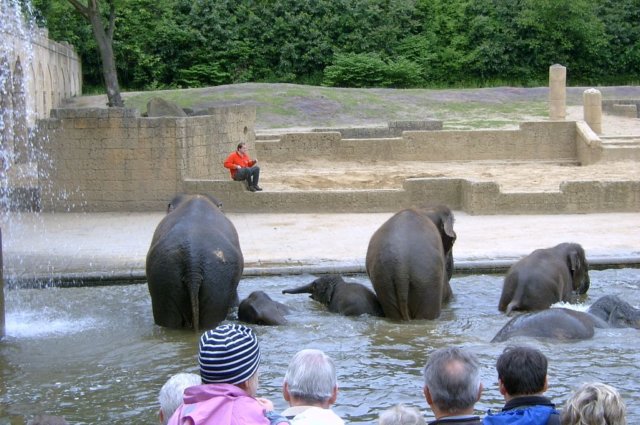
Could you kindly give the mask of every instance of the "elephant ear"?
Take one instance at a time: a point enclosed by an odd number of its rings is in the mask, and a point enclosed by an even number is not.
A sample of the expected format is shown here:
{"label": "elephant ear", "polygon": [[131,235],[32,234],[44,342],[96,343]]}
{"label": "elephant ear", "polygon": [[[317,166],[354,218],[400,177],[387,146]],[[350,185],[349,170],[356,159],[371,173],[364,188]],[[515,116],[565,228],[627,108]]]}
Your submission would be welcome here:
{"label": "elephant ear", "polygon": [[333,297],[334,290],[337,283],[334,279],[326,279],[321,282],[316,283],[316,287],[314,291],[314,295],[313,297],[316,301],[320,302],[325,305],[329,305]]}
{"label": "elephant ear", "polygon": [[581,263],[579,253],[575,250],[573,250],[568,253],[570,268],[572,274],[574,273],[581,268]]}
{"label": "elephant ear", "polygon": [[440,230],[442,238],[443,246],[445,253],[450,252],[455,241],[457,236],[453,228],[454,219],[452,214],[447,214],[440,217]]}

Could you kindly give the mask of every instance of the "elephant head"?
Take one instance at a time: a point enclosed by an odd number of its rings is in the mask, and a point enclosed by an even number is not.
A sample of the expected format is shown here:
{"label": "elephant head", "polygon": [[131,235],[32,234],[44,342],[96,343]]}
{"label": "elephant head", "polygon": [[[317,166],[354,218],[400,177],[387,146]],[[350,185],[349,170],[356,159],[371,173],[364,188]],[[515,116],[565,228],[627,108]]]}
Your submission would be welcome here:
{"label": "elephant head", "polygon": [[617,296],[611,295],[607,295],[600,298],[589,308],[588,312],[593,315],[605,321],[610,326],[620,328],[628,327],[640,329],[640,310],[635,308]]}
{"label": "elephant head", "polygon": [[590,280],[588,272],[588,263],[586,259],[585,252],[581,245],[572,243],[567,244],[567,261],[571,273],[574,291],[579,294],[585,294],[588,290],[590,286]]}
{"label": "elephant head", "polygon": [[327,275],[319,278],[306,285],[290,289],[286,289],[281,292],[284,294],[296,294],[307,293],[311,294],[310,298],[323,304],[328,306],[331,303],[336,285],[341,284],[347,284],[340,275]]}
{"label": "elephant head", "polygon": [[283,290],[283,294],[289,294],[310,293],[312,299],[328,306],[329,311],[347,316],[356,316],[364,314],[368,314],[374,316],[384,316],[382,308],[378,299],[374,292],[362,284],[357,283],[345,282],[341,276],[336,274],[333,274],[321,277],[306,285],[296,288]]}
{"label": "elephant head", "polygon": [[291,311],[286,305],[273,300],[264,291],[254,291],[238,305],[238,319],[245,322],[261,325],[283,325],[288,322],[284,316]]}

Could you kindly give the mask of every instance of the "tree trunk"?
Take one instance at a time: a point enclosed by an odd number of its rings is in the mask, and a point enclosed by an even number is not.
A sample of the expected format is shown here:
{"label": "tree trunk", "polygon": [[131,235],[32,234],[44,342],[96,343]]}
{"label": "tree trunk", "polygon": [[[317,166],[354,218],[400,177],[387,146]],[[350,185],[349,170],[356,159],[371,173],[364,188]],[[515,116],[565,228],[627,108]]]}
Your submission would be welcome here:
{"label": "tree trunk", "polygon": [[106,88],[109,107],[123,107],[124,103],[121,97],[113,50],[112,40],[107,35],[98,12],[90,15],[90,20],[96,42],[97,42],[101,57],[103,73]]}
{"label": "tree trunk", "polygon": [[115,5],[113,0],[107,0],[109,7],[109,22],[106,29],[102,18],[99,5],[97,0],[88,0],[87,5],[77,0],[68,0],[81,15],[90,22],[95,39],[97,43],[100,53],[109,107],[123,107],[124,103],[121,97],[113,50],[113,34],[115,27]]}

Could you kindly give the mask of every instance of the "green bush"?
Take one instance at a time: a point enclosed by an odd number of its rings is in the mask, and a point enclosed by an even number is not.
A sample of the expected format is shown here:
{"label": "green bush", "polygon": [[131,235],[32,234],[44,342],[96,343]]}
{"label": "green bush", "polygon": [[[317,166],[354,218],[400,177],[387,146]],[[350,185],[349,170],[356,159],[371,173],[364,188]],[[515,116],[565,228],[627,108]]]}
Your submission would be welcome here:
{"label": "green bush", "polygon": [[362,54],[337,54],[333,64],[325,68],[323,85],[337,87],[354,87],[358,88],[373,87],[388,87],[399,88],[416,87],[423,83],[421,76],[421,70],[419,65],[407,59],[401,58],[397,61],[384,61],[378,54],[370,53]]}
{"label": "green bush", "polygon": [[179,71],[177,81],[180,86],[185,87],[199,87],[212,86],[226,84],[231,82],[231,77],[229,73],[223,71],[218,64],[213,64],[207,65],[203,64],[199,64],[190,67],[190,68]]}

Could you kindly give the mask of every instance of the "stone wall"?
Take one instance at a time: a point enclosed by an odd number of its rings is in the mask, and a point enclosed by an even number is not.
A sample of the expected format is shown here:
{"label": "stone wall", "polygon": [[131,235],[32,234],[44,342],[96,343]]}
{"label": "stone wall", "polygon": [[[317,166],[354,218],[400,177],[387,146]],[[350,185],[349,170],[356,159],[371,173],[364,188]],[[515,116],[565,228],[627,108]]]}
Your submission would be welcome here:
{"label": "stone wall", "polygon": [[228,180],[228,172],[221,166],[227,154],[234,150],[239,142],[246,142],[253,150],[254,138],[255,107],[233,106],[210,109],[210,115],[175,118],[170,117],[156,118],[142,118],[137,110],[122,108],[96,109],[56,109],[49,120],[43,120],[41,131],[45,135],[42,150],[44,154],[39,165],[42,209],[58,211],[139,211],[162,210],[174,194],[185,190],[185,182],[190,180],[209,179]]}
{"label": "stone wall", "polygon": [[636,99],[602,99],[602,111],[614,115],[618,115],[623,116],[640,118],[640,100]]}
{"label": "stone wall", "polygon": [[289,191],[248,193],[241,183],[231,181],[227,170],[221,166],[225,158],[243,140],[262,164],[274,164],[286,160],[312,161],[316,158],[330,160],[494,161],[561,161],[590,163],[601,160],[603,143],[584,122],[548,121],[522,123],[518,130],[447,131],[405,131],[401,138],[365,139],[343,139],[338,132],[284,134],[280,140],[256,141],[254,131],[255,107],[233,106],[212,109],[204,116],[150,118],[140,117],[137,110],[112,108],[108,109],[55,110],[51,119],[42,121],[48,140],[43,149],[48,159],[40,164],[43,210],[68,211],[162,211],[171,197],[178,192],[213,194],[222,201],[226,211],[264,213],[389,212],[425,202],[447,204],[453,209],[476,214],[506,214],[618,212],[640,211],[640,181],[564,183],[557,192],[525,193],[502,193],[498,184],[451,178],[413,178],[405,180],[402,188],[379,190]]}
{"label": "stone wall", "polygon": [[400,138],[360,139],[343,139],[338,131],[324,133],[316,132],[283,134],[279,140],[263,141],[256,141],[256,151],[263,161],[274,162],[311,160],[317,158],[336,161],[371,160],[455,161],[460,160],[576,160],[576,122],[552,121],[522,123],[519,130],[438,131],[405,131]]}
{"label": "stone wall", "polygon": [[1,58],[0,64],[5,68],[0,71],[9,74],[12,80],[24,80],[24,88],[14,88],[7,94],[12,98],[24,98],[26,103],[26,113],[29,127],[35,126],[36,120],[48,117],[52,108],[56,108],[62,104],[63,99],[82,94],[82,72],[80,59],[72,45],[65,42],[61,43],[48,39],[48,29],[38,29],[35,33],[29,34],[11,33],[13,34],[0,33],[0,36],[4,38],[3,42],[10,46],[6,53],[8,57]]}

